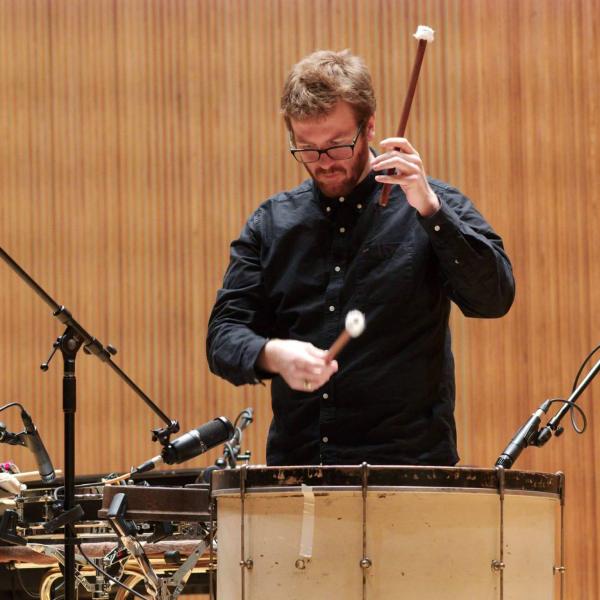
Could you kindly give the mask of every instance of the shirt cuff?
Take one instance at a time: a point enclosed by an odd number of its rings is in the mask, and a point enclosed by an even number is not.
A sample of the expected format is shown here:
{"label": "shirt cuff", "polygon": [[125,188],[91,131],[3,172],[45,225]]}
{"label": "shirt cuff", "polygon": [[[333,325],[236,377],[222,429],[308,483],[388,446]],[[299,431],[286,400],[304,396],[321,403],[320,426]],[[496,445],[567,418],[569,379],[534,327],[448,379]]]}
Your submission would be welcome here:
{"label": "shirt cuff", "polygon": [[423,217],[417,214],[418,220],[431,238],[442,240],[446,239],[450,236],[454,236],[457,230],[460,230],[460,220],[456,214],[444,201],[439,195],[437,195],[440,205],[439,210],[434,214],[428,217]]}
{"label": "shirt cuff", "polygon": [[260,384],[264,385],[263,380],[273,378],[275,374],[260,369],[256,364],[259,356],[269,339],[258,336],[250,345],[247,352],[247,357],[249,368],[245,369],[247,382],[253,384]]}

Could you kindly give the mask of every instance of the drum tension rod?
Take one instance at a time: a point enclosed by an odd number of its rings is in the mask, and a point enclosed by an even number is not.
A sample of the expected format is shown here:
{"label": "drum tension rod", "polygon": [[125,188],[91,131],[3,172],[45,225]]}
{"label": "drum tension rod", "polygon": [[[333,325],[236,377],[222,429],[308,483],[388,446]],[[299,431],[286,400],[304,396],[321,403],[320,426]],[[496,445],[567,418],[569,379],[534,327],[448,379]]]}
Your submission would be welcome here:
{"label": "drum tension rod", "polygon": [[240,529],[241,541],[240,552],[241,582],[241,600],[246,600],[246,571],[249,571],[253,569],[253,560],[246,557],[245,538],[245,510],[246,488],[246,483],[247,465],[242,465],[240,469],[240,478],[239,482],[240,490],[240,511],[241,525]]}
{"label": "drum tension rod", "polygon": [[555,474],[559,477],[558,484],[558,489],[560,500],[560,564],[557,566],[553,566],[553,575],[560,575],[560,598],[563,599],[565,594],[565,580],[564,576],[566,572],[564,549],[564,519],[565,497],[565,474],[559,471]]}
{"label": "drum tension rod", "polygon": [[500,510],[500,544],[499,551],[500,555],[499,559],[492,560],[491,565],[492,572],[500,573],[500,598],[504,598],[503,572],[506,566],[504,559],[504,511],[505,489],[505,469],[501,466],[496,466],[496,472],[498,480],[498,491]]}
{"label": "drum tension rod", "polygon": [[362,497],[362,538],[363,556],[359,563],[361,568],[364,570],[368,569],[372,567],[372,560],[367,555],[367,509],[368,487],[368,472],[369,466],[365,461],[361,464],[362,486],[361,484]]}

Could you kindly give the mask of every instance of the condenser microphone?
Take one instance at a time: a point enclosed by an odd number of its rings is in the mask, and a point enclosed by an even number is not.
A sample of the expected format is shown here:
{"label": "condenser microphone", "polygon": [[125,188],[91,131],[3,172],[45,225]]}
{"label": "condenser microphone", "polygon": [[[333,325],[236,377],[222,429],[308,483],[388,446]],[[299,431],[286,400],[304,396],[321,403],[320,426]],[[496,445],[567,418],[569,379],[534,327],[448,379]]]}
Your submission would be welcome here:
{"label": "condenser microphone", "polygon": [[156,456],[133,470],[132,473],[142,473],[151,470],[162,463],[171,464],[177,464],[198,456],[206,452],[216,446],[228,441],[234,433],[234,427],[226,417],[221,416],[179,437],[164,447],[160,455]]}
{"label": "condenser microphone", "polygon": [[542,416],[546,413],[551,403],[546,400],[531,416],[528,420],[517,432],[502,454],[497,459],[495,466],[510,469],[525,448],[530,445],[536,445],[536,440]]}
{"label": "condenser microphone", "polygon": [[26,411],[22,410],[21,415],[22,420],[26,430],[21,434],[24,445],[32,451],[35,457],[41,479],[45,482],[52,482],[55,478],[55,472],[51,461],[39,433],[30,416]]}

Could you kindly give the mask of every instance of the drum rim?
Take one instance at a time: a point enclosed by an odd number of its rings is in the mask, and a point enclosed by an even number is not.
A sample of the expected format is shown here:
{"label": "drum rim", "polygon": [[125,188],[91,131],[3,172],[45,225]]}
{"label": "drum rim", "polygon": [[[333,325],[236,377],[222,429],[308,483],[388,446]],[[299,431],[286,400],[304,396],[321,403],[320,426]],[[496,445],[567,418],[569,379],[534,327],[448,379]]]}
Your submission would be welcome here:
{"label": "drum rim", "polygon": [[[497,492],[501,486],[499,472],[503,474],[502,487],[507,494],[517,491],[546,494],[559,496],[561,491],[561,474],[467,467],[454,467],[390,465],[367,465],[368,478],[367,487],[370,491],[381,487],[401,489],[411,488],[426,489],[445,488],[458,491],[479,491],[488,490]],[[317,489],[351,487],[362,489],[363,476],[365,467],[354,465],[328,465],[324,466],[252,466],[212,472],[211,495],[216,496],[226,493],[239,492],[243,472],[245,493],[268,488],[291,490],[304,484]]]}
{"label": "drum rim", "polygon": [[[491,495],[497,495],[499,491],[489,488],[445,487],[419,486],[369,486],[367,490],[369,494],[397,494],[424,493],[455,494],[460,493],[464,494]],[[304,492],[301,486],[278,487],[253,487],[245,488],[246,496],[271,495],[279,494],[279,497],[302,497]],[[361,494],[363,489],[359,486],[320,486],[311,488],[316,496],[345,493]],[[505,491],[505,496],[513,496],[544,497],[556,500],[560,500],[560,494],[553,492],[530,490],[511,489]],[[239,498],[240,492],[239,488],[223,488],[213,491],[212,498]]]}

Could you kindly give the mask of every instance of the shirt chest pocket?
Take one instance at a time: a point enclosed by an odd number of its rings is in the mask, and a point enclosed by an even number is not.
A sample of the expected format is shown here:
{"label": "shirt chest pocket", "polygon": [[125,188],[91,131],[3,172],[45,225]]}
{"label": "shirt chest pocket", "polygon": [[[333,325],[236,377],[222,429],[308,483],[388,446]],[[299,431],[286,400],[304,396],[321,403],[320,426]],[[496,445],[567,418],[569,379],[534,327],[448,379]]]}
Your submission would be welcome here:
{"label": "shirt chest pocket", "polygon": [[373,244],[363,248],[356,259],[356,300],[362,305],[401,303],[407,299],[413,288],[414,274],[414,247],[412,243],[397,243]]}

